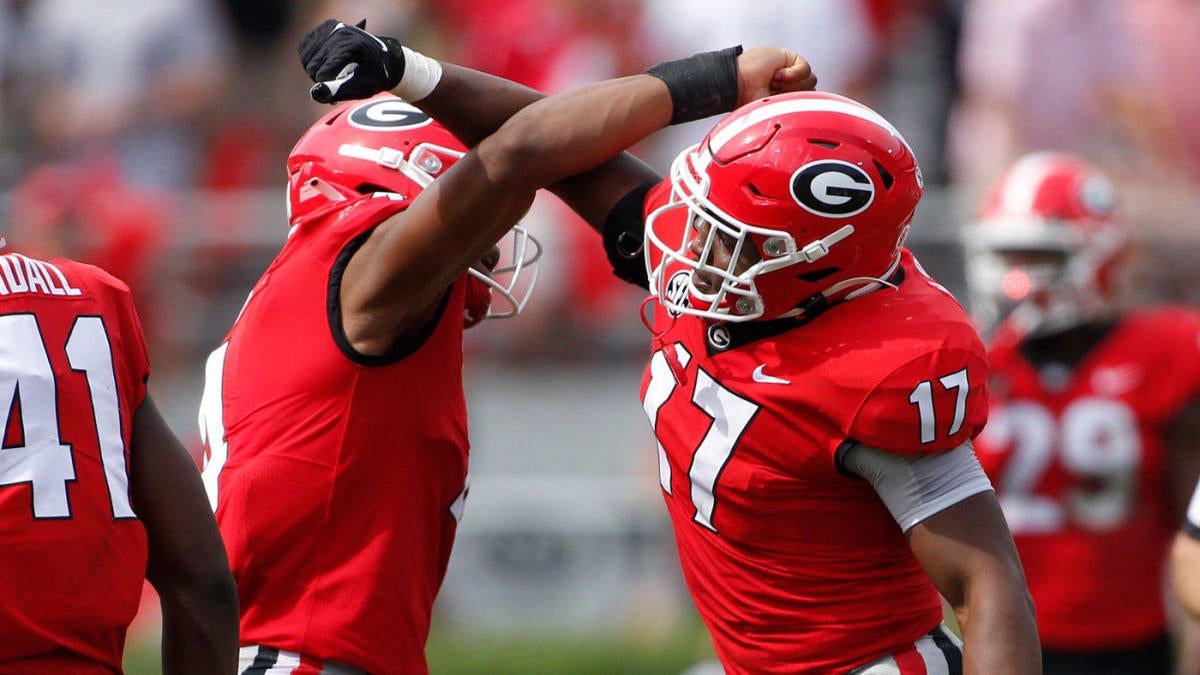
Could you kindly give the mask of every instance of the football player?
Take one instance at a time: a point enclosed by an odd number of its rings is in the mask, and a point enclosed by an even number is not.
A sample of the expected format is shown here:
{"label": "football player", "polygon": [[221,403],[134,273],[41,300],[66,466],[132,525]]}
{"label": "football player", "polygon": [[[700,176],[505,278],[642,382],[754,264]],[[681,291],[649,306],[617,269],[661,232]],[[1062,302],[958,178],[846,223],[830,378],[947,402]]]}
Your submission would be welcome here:
{"label": "football player", "polygon": [[[388,86],[468,141],[486,138],[472,154],[500,176],[507,165],[490,154],[504,147],[519,148],[519,164],[535,176],[574,176],[551,187],[600,231],[615,274],[652,291],[652,354],[642,389],[644,407],[657,437],[659,480],[674,526],[684,575],[727,673],[1040,673],[1036,625],[1016,553],[992,489],[970,448],[985,419],[987,367],[982,344],[958,302],[923,272],[903,243],[923,188],[915,157],[895,127],[867,107],[839,96],[804,92],[816,83],[804,61],[780,48],[729,49],[656,65],[645,74],[607,81],[548,98],[517,85],[427,57],[360,27],[329,21],[308,32],[300,51],[318,100],[366,96]],[[579,170],[663,126],[732,111],[700,144],[682,151],[665,180],[626,154],[581,175]],[[963,628],[966,648],[944,625],[938,591],[951,601]],[[405,81],[411,69],[415,80],[432,82],[414,99]]]}
{"label": "football player", "polygon": [[147,390],[149,368],[145,339],[127,285],[98,268],[63,258],[43,262],[11,251],[0,256],[0,589],[0,673],[121,673],[126,632],[137,611],[147,578],[159,594],[163,618],[162,651],[164,673],[233,674],[236,664],[238,607],[234,580],[194,460],[165,424]]}
{"label": "football player", "polygon": [[1053,152],[1024,156],[1007,170],[986,198],[979,217],[964,233],[969,290],[981,324],[999,323],[991,331],[989,357],[992,369],[990,422],[975,449],[995,485],[1024,565],[1037,611],[1046,673],[1108,673],[1130,675],[1170,672],[1171,646],[1164,604],[1164,562],[1171,536],[1179,527],[1200,459],[1200,312],[1180,306],[1121,311],[1115,300],[1120,263],[1129,245],[1126,229],[1113,217],[1114,189],[1106,177],[1080,159]]}

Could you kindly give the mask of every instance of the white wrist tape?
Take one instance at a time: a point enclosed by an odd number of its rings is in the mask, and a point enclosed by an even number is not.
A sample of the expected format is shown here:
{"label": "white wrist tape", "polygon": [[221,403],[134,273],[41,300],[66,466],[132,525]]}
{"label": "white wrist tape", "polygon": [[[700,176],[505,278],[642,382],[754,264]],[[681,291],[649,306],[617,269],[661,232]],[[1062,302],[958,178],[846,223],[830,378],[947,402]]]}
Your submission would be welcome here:
{"label": "white wrist tape", "polygon": [[436,60],[428,57],[405,46],[402,50],[405,61],[404,72],[399,83],[393,90],[396,95],[409,102],[416,102],[422,100],[432,92],[442,77],[442,65]]}

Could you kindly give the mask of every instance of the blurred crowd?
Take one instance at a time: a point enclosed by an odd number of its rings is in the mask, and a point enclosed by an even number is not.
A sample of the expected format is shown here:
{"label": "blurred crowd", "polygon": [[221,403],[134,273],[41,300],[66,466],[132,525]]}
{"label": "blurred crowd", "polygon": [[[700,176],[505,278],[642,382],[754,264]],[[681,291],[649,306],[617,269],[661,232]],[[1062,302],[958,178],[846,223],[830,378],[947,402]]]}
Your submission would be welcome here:
{"label": "blurred crowd", "polygon": [[[741,4],[715,0],[138,0],[0,0],[0,201],[11,246],[40,255],[64,254],[99,263],[130,283],[142,301],[152,342],[180,332],[177,317],[162,317],[164,265],[194,289],[228,281],[247,232],[283,235],[283,163],[290,146],[322,109],[306,97],[308,84],[294,49],[303,32],[324,18],[369,19],[370,30],[397,37],[428,54],[477,67],[551,92],[614,75],[639,72],[657,61],[734,44],[780,44],[809,59],[824,90],[844,93],[870,104],[896,123],[916,148],[931,191],[945,191],[966,220],[981,191],[1013,159],[1034,149],[1064,150],[1094,162],[1115,178],[1126,198],[1120,208],[1139,236],[1138,292],[1153,299],[1200,302],[1190,270],[1200,269],[1200,239],[1195,237],[1196,189],[1200,174],[1200,86],[1190,71],[1200,55],[1200,0],[758,0]],[[579,354],[564,329],[593,339],[595,349],[623,351],[622,332],[605,330],[614,323],[636,326],[625,287],[611,277],[592,233],[549,197],[536,203],[528,223],[548,244],[544,276],[529,317],[487,338],[515,355]],[[668,129],[637,152],[663,171],[675,150],[699,139],[708,122]],[[247,194],[274,194],[278,212],[233,209],[197,216],[197,206]],[[217,274],[191,276],[172,252],[199,232],[228,244],[188,249],[188,263]]]}

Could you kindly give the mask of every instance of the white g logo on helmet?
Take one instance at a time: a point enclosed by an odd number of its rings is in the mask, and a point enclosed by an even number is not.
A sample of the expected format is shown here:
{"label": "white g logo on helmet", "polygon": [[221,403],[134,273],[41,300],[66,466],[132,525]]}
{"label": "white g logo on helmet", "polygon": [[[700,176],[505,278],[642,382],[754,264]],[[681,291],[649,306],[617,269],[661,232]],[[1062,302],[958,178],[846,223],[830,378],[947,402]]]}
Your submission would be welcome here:
{"label": "white g logo on helmet", "polygon": [[843,218],[859,214],[866,210],[874,200],[875,187],[867,173],[856,165],[844,161],[827,159],[812,162],[803,166],[793,174],[791,181],[791,193],[796,202],[807,211],[819,216],[829,218]]}
{"label": "white g logo on helmet", "polygon": [[431,124],[433,120],[425,113],[403,100],[392,98],[371,101],[357,107],[349,113],[348,120],[352,126],[362,129],[376,131],[394,131],[405,128],[416,128]]}

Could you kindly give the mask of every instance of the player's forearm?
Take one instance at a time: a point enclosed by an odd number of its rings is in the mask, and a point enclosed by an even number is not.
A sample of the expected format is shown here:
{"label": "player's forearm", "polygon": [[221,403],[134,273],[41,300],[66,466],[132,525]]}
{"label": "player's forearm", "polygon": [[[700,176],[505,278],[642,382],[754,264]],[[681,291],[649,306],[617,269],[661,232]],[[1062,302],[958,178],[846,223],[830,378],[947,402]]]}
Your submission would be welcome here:
{"label": "player's forearm", "polygon": [[230,578],[217,580],[206,589],[160,594],[162,614],[162,658],[164,675],[232,675],[237,669],[239,634],[238,630],[239,614],[236,590]]}
{"label": "player's forearm", "polygon": [[442,62],[442,78],[430,94],[415,104],[446,127],[468,147],[472,147],[497,130],[515,114],[527,105],[546,97],[543,93],[503,78],[453,64]]}
{"label": "player's forearm", "polygon": [[1032,603],[1022,584],[990,584],[988,589],[976,589],[967,606],[954,608],[963,633],[964,675],[1036,675],[1042,672],[1040,646]]}
{"label": "player's forearm", "polygon": [[480,146],[480,157],[487,163],[492,155],[503,157],[507,168],[515,170],[514,178],[531,187],[540,188],[601,165],[669,123],[672,113],[672,99],[665,85],[658,79],[648,75],[637,75],[596,83],[540,100],[522,109]]}

